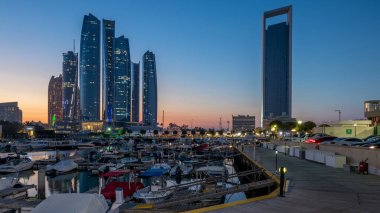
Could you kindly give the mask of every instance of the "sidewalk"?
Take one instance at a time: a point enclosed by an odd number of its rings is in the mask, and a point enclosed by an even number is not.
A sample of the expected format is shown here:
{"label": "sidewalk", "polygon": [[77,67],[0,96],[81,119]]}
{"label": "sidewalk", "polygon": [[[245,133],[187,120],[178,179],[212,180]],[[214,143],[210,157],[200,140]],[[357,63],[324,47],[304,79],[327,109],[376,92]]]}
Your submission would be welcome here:
{"label": "sidewalk", "polygon": [[[289,191],[285,194],[285,198],[277,198],[246,204],[236,206],[219,210],[212,212],[237,212],[242,213],[247,212],[345,212],[380,212],[380,177],[372,175],[362,175],[346,172],[342,169],[337,169],[313,162],[283,155],[278,153],[278,166],[285,166],[287,170],[286,178],[290,180]],[[259,163],[271,172],[275,171],[275,152],[272,150],[257,148],[256,153]],[[249,156],[253,157],[253,147],[245,147],[245,151]]]}

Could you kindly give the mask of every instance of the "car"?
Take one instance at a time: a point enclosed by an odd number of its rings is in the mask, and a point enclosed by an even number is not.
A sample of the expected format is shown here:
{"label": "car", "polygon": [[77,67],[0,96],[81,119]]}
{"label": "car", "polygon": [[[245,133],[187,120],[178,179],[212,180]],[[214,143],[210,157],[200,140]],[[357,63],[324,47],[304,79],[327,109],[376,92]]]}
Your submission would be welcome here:
{"label": "car", "polygon": [[376,143],[371,143],[362,145],[361,147],[370,148],[371,149],[380,148],[380,141]]}
{"label": "car", "polygon": [[331,141],[337,138],[333,136],[321,136],[323,137],[312,138],[311,137],[309,141],[309,138],[306,143],[314,143],[318,144],[322,143],[326,141]]}
{"label": "car", "polygon": [[[369,147],[374,144],[380,143],[380,136],[375,136],[377,137],[371,137],[371,138],[367,140],[362,143],[361,143],[356,146]],[[367,145],[369,146],[366,146]]]}
{"label": "car", "polygon": [[304,141],[302,142],[309,143],[314,143],[316,138],[328,136],[330,136],[330,135],[322,133],[317,133],[315,134],[311,134],[307,136],[304,137]]}
{"label": "car", "polygon": [[363,141],[363,140],[356,138],[344,138],[344,139],[336,141],[335,143],[336,145],[349,146],[358,145],[364,142]]}
{"label": "car", "polygon": [[320,144],[335,144],[340,142],[338,141],[344,140],[347,138],[336,138],[330,141],[325,141]]}

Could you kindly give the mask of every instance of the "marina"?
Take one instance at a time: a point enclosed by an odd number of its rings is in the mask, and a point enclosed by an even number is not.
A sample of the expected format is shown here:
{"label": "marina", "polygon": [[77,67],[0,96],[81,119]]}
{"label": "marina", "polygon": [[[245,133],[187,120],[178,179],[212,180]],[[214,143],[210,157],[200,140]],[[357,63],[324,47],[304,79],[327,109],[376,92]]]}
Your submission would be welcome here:
{"label": "marina", "polygon": [[34,164],[25,171],[21,170],[3,172],[1,177],[11,177],[18,180],[18,185],[29,188],[12,188],[5,189],[14,193],[21,190],[25,193],[18,198],[18,202],[12,202],[8,205],[4,196],[1,207],[5,209],[13,209],[28,212],[35,204],[49,202],[49,196],[53,199],[60,194],[70,196],[69,194],[100,194],[111,210],[117,210],[121,212],[131,210],[167,211],[176,212],[187,211],[199,208],[233,202],[270,193],[277,188],[278,183],[267,175],[262,168],[258,167],[237,149],[233,147],[232,141],[216,138],[206,141],[201,140],[195,143],[190,140],[184,142],[174,141],[168,142],[162,139],[129,138],[129,139],[109,142],[102,146],[95,146],[91,148],[79,149],[65,150],[65,149],[29,151],[30,152],[3,153],[3,156],[11,156],[17,160],[28,160]]}

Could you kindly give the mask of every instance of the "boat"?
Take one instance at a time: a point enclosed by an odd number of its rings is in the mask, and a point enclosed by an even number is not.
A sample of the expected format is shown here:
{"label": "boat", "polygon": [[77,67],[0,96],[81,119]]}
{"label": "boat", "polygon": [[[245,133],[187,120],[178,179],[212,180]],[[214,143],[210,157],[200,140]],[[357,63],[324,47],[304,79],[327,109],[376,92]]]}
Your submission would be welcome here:
{"label": "boat", "polygon": [[112,171],[99,175],[101,185],[100,186],[100,193],[107,199],[105,200],[109,200],[113,203],[116,199],[116,189],[120,187],[123,191],[123,199],[127,199],[125,198],[130,197],[138,190],[144,188],[144,184],[140,182],[134,181],[133,180],[133,174],[131,170],[114,170],[116,171]]}
{"label": "boat", "polygon": [[125,157],[127,158],[123,158],[119,161],[121,161],[121,163],[126,164],[133,163],[137,163],[138,161],[138,159],[134,157]]}
{"label": "boat", "polygon": [[31,150],[32,146],[31,148],[31,144],[30,141],[17,141],[13,143],[11,147],[12,150],[21,151],[27,151]]}
{"label": "boat", "polygon": [[209,176],[227,176],[227,170],[225,166],[209,166],[210,165],[202,167],[201,167],[197,169],[196,170],[197,173],[203,173],[208,175]]}
{"label": "boat", "polygon": [[70,150],[77,149],[78,147],[77,143],[75,142],[77,141],[70,140],[67,140],[63,141],[50,141],[49,144],[49,148],[61,150]]}
{"label": "boat", "polygon": [[91,149],[95,148],[95,145],[91,142],[87,142],[83,143],[78,143],[77,145],[78,149]]}
{"label": "boat", "polygon": [[170,174],[171,176],[175,176],[178,168],[182,169],[181,170],[181,175],[185,176],[191,174],[189,173],[193,170],[193,166],[190,164],[179,164],[175,165],[172,169],[171,167]]}
{"label": "boat", "polygon": [[32,141],[31,146],[32,149],[35,150],[48,149],[49,147],[49,141],[39,140],[35,140],[37,141]]}
{"label": "boat", "polygon": [[1,177],[0,180],[0,191],[6,189],[12,188],[13,186],[17,184],[19,179],[16,177],[10,176],[6,176],[8,177]]}
{"label": "boat", "polygon": [[173,193],[173,191],[171,190],[158,190],[161,188],[154,186],[151,185],[139,190],[133,194],[133,197],[137,199],[141,200],[146,203],[148,203],[148,204],[161,202],[167,200]]}
{"label": "boat", "polygon": [[51,175],[56,175],[68,173],[78,169],[78,164],[73,161],[74,160],[68,159],[66,160],[62,160],[57,163],[53,165],[48,165],[46,170],[46,174]]}
{"label": "boat", "polygon": [[103,163],[103,165],[99,166],[99,168],[95,170],[92,170],[92,174],[99,174],[104,173],[110,171],[112,171],[123,168],[124,166],[124,164],[120,162],[121,158],[121,156],[110,154],[103,154],[101,158],[98,161],[98,163]]}
{"label": "boat", "polygon": [[82,213],[105,213],[110,209],[105,199],[102,195],[86,193],[63,193],[61,194],[53,194],[36,206],[31,212],[34,213],[52,213],[50,212],[59,213],[65,213],[69,212]]}
{"label": "boat", "polygon": [[13,173],[31,169],[33,167],[34,163],[31,159],[27,158],[19,158],[21,159],[17,159],[11,160],[4,164],[0,165],[0,172],[7,173]]}

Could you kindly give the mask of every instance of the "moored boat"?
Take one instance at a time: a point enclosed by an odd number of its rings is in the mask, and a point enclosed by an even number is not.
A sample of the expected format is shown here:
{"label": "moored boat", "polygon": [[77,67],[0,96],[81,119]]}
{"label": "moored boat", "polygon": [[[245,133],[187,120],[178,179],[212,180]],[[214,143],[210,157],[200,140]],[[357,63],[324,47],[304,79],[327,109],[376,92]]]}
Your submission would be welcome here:
{"label": "moored boat", "polygon": [[7,173],[13,173],[31,169],[33,167],[34,163],[31,159],[27,158],[20,158],[22,159],[17,159],[11,160],[4,164],[0,165],[0,172]]}
{"label": "moored boat", "polygon": [[55,175],[64,174],[75,170],[78,169],[78,164],[73,161],[74,160],[69,159],[67,160],[62,160],[57,163],[53,165],[48,165],[46,170],[46,174],[53,175]]}

